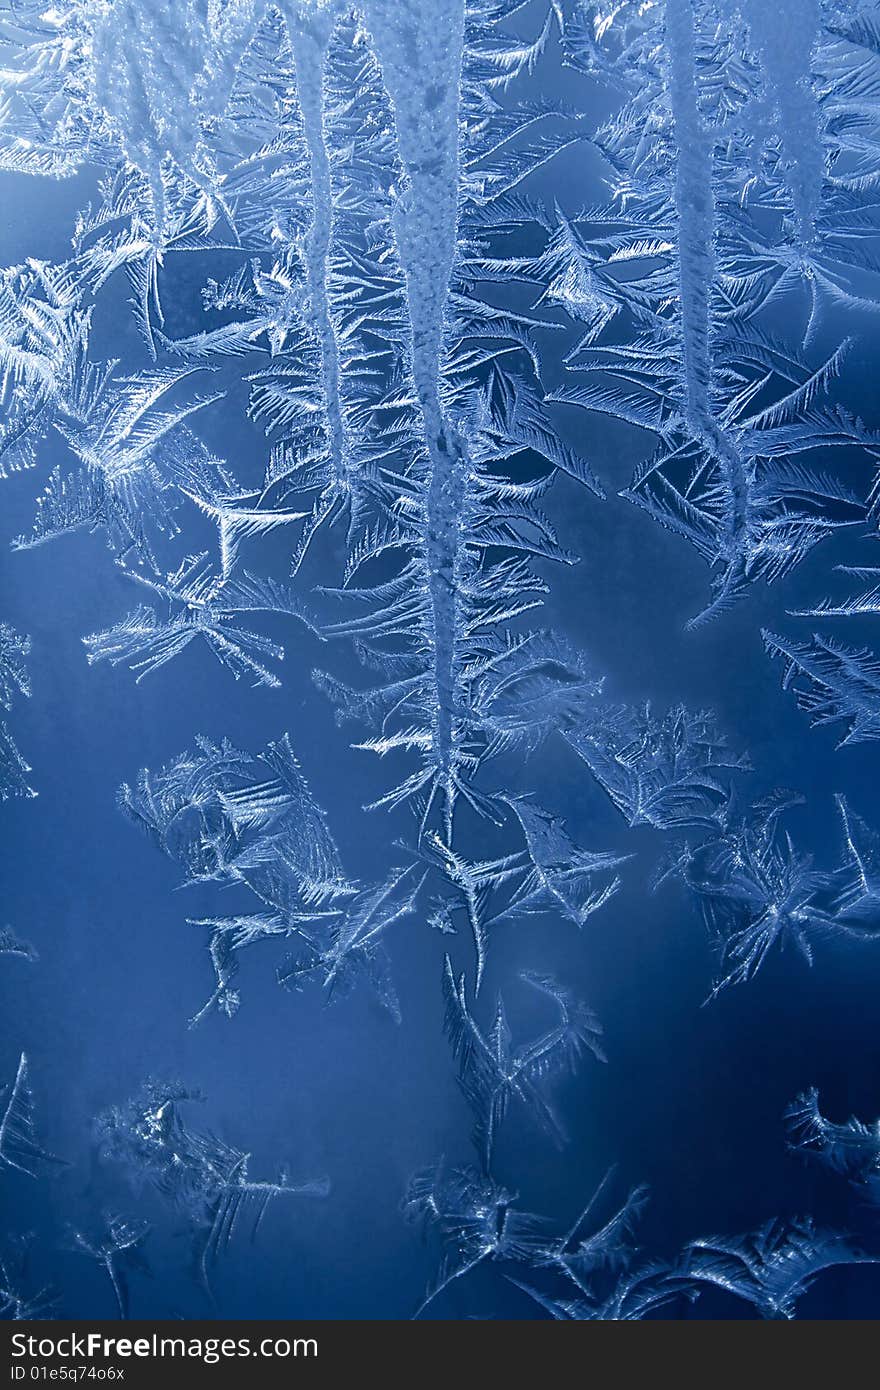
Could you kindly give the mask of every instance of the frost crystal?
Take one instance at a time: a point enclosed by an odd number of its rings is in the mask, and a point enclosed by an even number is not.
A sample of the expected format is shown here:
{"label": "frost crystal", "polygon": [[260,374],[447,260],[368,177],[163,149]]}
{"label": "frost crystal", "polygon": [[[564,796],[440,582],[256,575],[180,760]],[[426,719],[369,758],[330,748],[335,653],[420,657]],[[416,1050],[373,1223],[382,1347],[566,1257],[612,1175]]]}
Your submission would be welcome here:
{"label": "frost crystal", "polygon": [[[283,1167],[276,1180],[254,1180],[249,1173],[250,1154],[230,1146],[213,1135],[188,1129],[179,1107],[201,1097],[177,1084],[147,1083],[139,1097],[101,1116],[96,1127],[101,1155],[109,1161],[126,1165],[134,1181],[148,1180],[184,1217],[194,1231],[194,1255],[198,1272],[205,1284],[211,1262],[227,1247],[247,1211],[253,1214],[252,1230],[255,1235],[275,1198],[283,1196],[326,1196],[330,1186],[324,1178],[293,1184]],[[81,1238],[79,1244],[103,1263],[140,1242],[146,1231],[111,1220],[106,1238],[96,1249],[88,1249]]]}

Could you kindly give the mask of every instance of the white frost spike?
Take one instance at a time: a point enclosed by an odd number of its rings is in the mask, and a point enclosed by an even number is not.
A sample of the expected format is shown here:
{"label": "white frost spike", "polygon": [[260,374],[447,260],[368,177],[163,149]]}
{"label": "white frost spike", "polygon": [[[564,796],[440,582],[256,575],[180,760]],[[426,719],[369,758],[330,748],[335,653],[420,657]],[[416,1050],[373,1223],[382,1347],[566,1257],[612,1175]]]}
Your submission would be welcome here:
{"label": "white frost spike", "polygon": [[448,955],[445,961],[443,987],[446,1006],[444,1027],[459,1065],[460,1085],[476,1119],[474,1138],[485,1174],[490,1173],[496,1137],[512,1100],[522,1104],[543,1130],[558,1144],[565,1142],[566,1134],[540,1083],[548,1076],[573,1069],[587,1050],[599,1061],[606,1060],[600,1044],[603,1028],[591,1010],[551,978],[524,971],[519,978],[553,1002],[558,1017],[555,1024],[529,1042],[514,1048],[503,1000],[499,996],[491,1029],[483,1032],[472,1016],[467,1001],[464,975],[456,978]]}
{"label": "white frost spike", "polygon": [[2,1097],[6,1101],[0,1121],[0,1164],[27,1174],[35,1178],[44,1164],[55,1164],[62,1162],[43,1149],[37,1141],[34,1123],[34,1102],[29,1080],[29,1070],[26,1054],[22,1051],[14,1081],[10,1087],[5,1088]]}
{"label": "white frost spike", "polygon": [[[25,662],[31,647],[30,638],[20,634],[8,624],[0,622],[0,707],[9,710],[18,694],[28,697],[31,693],[30,681]],[[16,797],[33,797],[37,795],[26,780],[31,768],[21,754],[4,721],[0,718],[0,802]]]}
{"label": "white frost spike", "polygon": [[179,489],[217,524],[219,529],[221,569],[223,580],[232,574],[242,541],[255,536],[263,536],[278,528],[306,518],[310,512],[262,509],[257,507],[249,508],[238,505],[244,498],[224,498],[206,499],[185,488]]}

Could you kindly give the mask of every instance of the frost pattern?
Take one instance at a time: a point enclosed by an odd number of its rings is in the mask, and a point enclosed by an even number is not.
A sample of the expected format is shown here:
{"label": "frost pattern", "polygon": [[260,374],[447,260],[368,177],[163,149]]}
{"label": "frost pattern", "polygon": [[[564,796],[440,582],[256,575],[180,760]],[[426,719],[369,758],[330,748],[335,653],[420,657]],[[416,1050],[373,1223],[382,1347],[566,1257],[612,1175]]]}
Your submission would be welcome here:
{"label": "frost pattern", "polygon": [[859,1251],[848,1238],[832,1232],[819,1230],[806,1218],[789,1226],[774,1221],[745,1237],[732,1239],[712,1238],[695,1243],[687,1253],[684,1262],[684,1272],[696,1285],[711,1284],[751,1304],[764,1319],[795,1318],[797,1304],[820,1274],[835,1266],[859,1263],[874,1263],[876,1258]]}
{"label": "frost pattern", "polygon": [[[688,540],[713,569],[713,600],[694,623],[724,611],[755,579],[779,580],[831,531],[864,519],[877,451],[870,431],[826,398],[852,344],[846,338],[820,360],[812,349],[832,305],[877,312],[877,257],[860,244],[872,183],[847,171],[866,156],[849,106],[855,69],[868,88],[876,83],[875,55],[861,48],[854,25],[841,46],[837,9],[810,3],[767,7],[748,1],[667,0],[666,4],[622,4],[609,17],[593,6],[579,7],[563,41],[571,66],[607,77],[626,92],[624,105],[596,135],[608,165],[612,203],[561,222],[542,260],[588,330],[569,361],[592,380],[555,392],[555,398],[632,423],[660,441],[624,493],[662,524]],[[801,343],[776,340],[762,319],[765,309],[791,296],[806,296],[809,312]],[[860,491],[829,468],[836,452],[866,454]],[[615,341],[608,329],[626,315],[632,341]],[[867,278],[871,293],[855,291]]]}
{"label": "frost pattern", "polygon": [[602,1027],[591,1011],[552,979],[524,974],[523,981],[548,998],[559,1016],[551,1028],[527,1044],[514,1048],[503,1001],[499,998],[491,1027],[485,1034],[470,1013],[464,976],[456,979],[447,956],[444,970],[445,1024],[459,1068],[459,1079],[465,1096],[475,1116],[474,1138],[485,1172],[490,1172],[497,1133],[512,1100],[518,1101],[555,1140],[562,1142],[565,1136],[560,1123],[538,1083],[553,1072],[574,1067],[583,1052],[589,1050],[600,1061],[606,1060],[600,1045]]}
{"label": "frost pattern", "polygon": [[[10,710],[17,695],[30,696],[31,686],[24,659],[30,652],[30,639],[21,635],[6,623],[0,623],[0,707]],[[0,800],[22,797],[34,797],[36,793],[27,782],[27,776],[32,770],[19,751],[5,722],[0,719]]]}
{"label": "frost pattern", "polygon": [[0,929],[0,955],[6,955],[20,958],[32,962],[39,959],[36,949],[30,942],[19,938],[10,926]]}
{"label": "frost pattern", "polygon": [[126,1318],[128,1314],[129,1300],[128,1276],[131,1268],[147,1268],[140,1249],[151,1228],[145,1223],[130,1223],[120,1216],[108,1215],[103,1222],[100,1231],[97,1235],[86,1234],[79,1230],[72,1230],[71,1237],[73,1248],[96,1261],[105,1272],[112,1286],[119,1317]]}
{"label": "frost pattern", "polygon": [[44,1149],[38,1140],[35,1121],[35,1102],[30,1083],[28,1058],[22,1051],[13,1081],[5,1086],[0,1096],[3,1111],[0,1115],[0,1166],[17,1170],[32,1177],[60,1161]]}
{"label": "frost pattern", "polygon": [[[315,982],[329,1000],[365,981],[398,1023],[407,1007],[393,968],[401,927],[444,960],[445,1025],[474,1127],[475,1163],[436,1164],[414,1176],[404,1206],[442,1246],[440,1271],[415,1316],[444,1305],[485,1265],[552,1319],[639,1318],[677,1310],[711,1286],[785,1319],[825,1268],[873,1260],[849,1234],[780,1218],[745,1236],[700,1238],[665,1263],[642,1259],[635,1233],[647,1193],[637,1185],[615,1210],[609,1173],[568,1231],[522,1206],[505,1176],[507,1127],[529,1124],[560,1145],[567,1133],[558,1099],[588,1054],[604,1062],[602,1027],[583,1000],[550,970],[519,970],[485,1010],[496,935],[525,928],[533,945],[559,924],[581,945],[649,848],[657,892],[684,891],[700,912],[716,954],[710,998],[749,981],[785,946],[812,963],[831,945],[868,950],[878,938],[880,833],[838,794],[842,858],[800,847],[797,792],[769,788],[711,711],[628,699],[562,626],[553,598],[590,544],[570,549],[567,508],[601,516],[605,442],[595,422],[644,451],[623,497],[694,549],[710,570],[709,596],[692,598],[689,642],[759,581],[782,587],[819,545],[877,525],[880,437],[847,403],[860,338],[880,307],[876,214],[880,33],[876,4],[820,0],[538,0],[278,0],[70,0],[50,8],[22,0],[4,7],[0,170],[93,185],[60,263],[27,258],[0,271],[0,478],[41,469],[32,526],[12,542],[19,553],[97,532],[133,596],[129,612],[108,612],[83,639],[88,665],[122,667],[167,691],[204,652],[263,696],[306,674],[378,767],[368,807],[385,815],[391,848],[366,878],[352,874],[297,757],[298,729],[247,753],[225,738],[207,739],[120,789],[119,807],[215,906],[189,924],[206,933],[214,984],[190,1025],[238,1012],[240,952],[259,941],[277,946],[276,980],[293,994]],[[327,1193],[327,1182],[253,1181],[248,1154],[186,1124],[187,1088],[149,1082],[140,1097],[99,1120],[100,1152],[158,1190],[191,1230],[200,1280],[251,1209],[255,1229],[279,1196]],[[813,724],[837,726],[842,748],[880,738],[880,661],[823,625],[880,611],[880,569],[838,565],[863,591],[789,611],[822,627],[811,638],[763,628],[764,647]],[[811,1090],[789,1110],[791,1139],[875,1195],[877,1152],[870,1126],[826,1121]],[[71,1228],[69,1242],[104,1271],[122,1318],[150,1228],[137,1217],[109,1213]],[[562,759],[577,797],[594,782],[620,818],[622,840],[579,843],[540,777],[543,754]],[[36,1177],[53,1163],[38,1141],[24,1053],[0,1118],[1,1165]],[[0,623],[0,702],[28,695],[28,639]],[[123,362],[103,357],[101,318],[125,293],[136,347]],[[0,723],[0,799],[33,796],[27,764]],[[11,1264],[0,1268],[0,1301],[11,1317],[33,1316],[45,1302]],[[605,194],[589,207],[570,172],[585,157],[598,165]],[[510,1027],[508,1008],[525,993],[544,1020],[532,1030]],[[0,953],[36,961],[35,949],[4,929]]]}
{"label": "frost pattern", "polygon": [[[330,1186],[324,1178],[294,1184],[283,1167],[275,1180],[254,1180],[249,1173],[249,1155],[210,1134],[189,1129],[181,1113],[181,1104],[202,1098],[178,1084],[147,1083],[140,1096],[100,1117],[97,1134],[100,1151],[107,1161],[126,1165],[133,1180],[148,1180],[179,1211],[193,1232],[193,1259],[202,1282],[207,1286],[210,1265],[229,1243],[239,1226],[252,1218],[252,1234],[256,1234],[273,1202],[281,1196],[326,1196]],[[81,1247],[106,1264],[120,1302],[124,1298],[110,1264],[122,1250],[130,1250],[146,1233],[113,1220],[97,1255],[79,1240]]]}
{"label": "frost pattern", "polygon": [[880,1202],[880,1124],[876,1121],[866,1124],[854,1116],[842,1123],[835,1123],[824,1116],[820,1108],[818,1089],[811,1088],[796,1099],[787,1110],[785,1117],[791,1147],[802,1151],[833,1171],[843,1175],[873,1204]]}
{"label": "frost pattern", "polygon": [[0,1261],[0,1316],[5,1320],[22,1320],[45,1319],[53,1316],[58,1311],[55,1293],[50,1288],[36,1286],[30,1267],[30,1238],[26,1236],[12,1242]]}

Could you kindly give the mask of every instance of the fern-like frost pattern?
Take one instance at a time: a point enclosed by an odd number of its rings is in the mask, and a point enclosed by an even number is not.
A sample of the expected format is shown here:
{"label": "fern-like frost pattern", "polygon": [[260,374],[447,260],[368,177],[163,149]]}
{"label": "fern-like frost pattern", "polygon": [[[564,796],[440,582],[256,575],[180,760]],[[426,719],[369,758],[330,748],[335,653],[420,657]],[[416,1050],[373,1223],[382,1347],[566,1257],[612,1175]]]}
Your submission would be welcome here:
{"label": "fern-like frost pattern", "polygon": [[[12,500],[10,595],[0,627],[0,803],[48,876],[71,885],[45,914],[30,881],[0,934],[2,970],[36,992],[71,976],[62,1007],[18,1008],[0,1110],[0,1174],[11,1195],[53,1182],[60,1191],[0,1254],[0,1314],[9,1319],[66,1316],[69,1292],[40,1277],[50,1248],[76,1257],[95,1310],[139,1317],[150,1274],[174,1266],[174,1317],[222,1307],[228,1268],[303,1240],[313,1265],[337,1221],[364,1220],[364,1185],[343,1090],[373,1056],[376,1114],[392,1114],[395,1083],[421,1100],[382,1145],[402,1220],[423,1232],[426,1292],[367,1316],[579,1319],[809,1316],[826,1290],[869,1279],[880,1256],[878,1122],[838,1116],[832,1061],[816,1073],[816,1032],[774,1058],[787,1077],[776,1159],[849,1184],[870,1216],[844,1225],[833,1202],[796,1183],[777,1211],[725,1197],[707,1111],[679,1169],[705,1175],[700,1230],[678,1228],[667,1151],[644,1181],[639,1130],[674,1128],[700,1084],[691,1058],[731,1052],[710,1090],[737,1108],[751,1024],[802,991],[814,1020],[841,1005],[834,980],[868,978],[880,947],[880,830],[874,745],[880,740],[880,568],[870,562],[880,516],[880,432],[865,366],[880,312],[880,5],[870,0],[58,0],[0,0],[0,176],[5,190],[48,189],[65,229],[16,226],[0,277],[0,476]],[[130,997],[110,996],[113,1062],[71,1131],[61,1102],[83,959],[107,965],[110,910],[84,865],[106,875],[114,852],[63,844],[78,807],[112,801],[103,754],[133,836],[130,908],[112,925]],[[163,1050],[164,1020],[137,1038],[125,1026],[141,968],[145,998],[188,999]],[[191,1067],[212,1085],[168,1081],[188,1023]],[[72,740],[70,771],[41,748],[35,710],[56,739]],[[71,950],[71,898],[88,898],[89,934]],[[880,1109],[876,1067],[856,1071],[868,1114]],[[669,1000],[662,1030],[640,993],[645,984]],[[328,1267],[300,1297],[320,1300],[341,1271]],[[687,1050],[658,1083],[668,1037]],[[293,1086],[303,1087],[303,1134],[293,1133]],[[305,1178],[278,1165],[287,1135]],[[339,1261],[374,1245],[358,1226]]]}

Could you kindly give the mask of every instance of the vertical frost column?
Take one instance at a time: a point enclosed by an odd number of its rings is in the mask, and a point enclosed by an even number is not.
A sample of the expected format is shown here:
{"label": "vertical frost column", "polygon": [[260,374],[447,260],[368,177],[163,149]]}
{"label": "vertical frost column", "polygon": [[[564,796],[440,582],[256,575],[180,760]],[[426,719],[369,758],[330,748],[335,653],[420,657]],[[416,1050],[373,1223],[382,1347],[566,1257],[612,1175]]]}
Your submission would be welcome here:
{"label": "vertical frost column", "polygon": [[666,0],[666,33],[669,64],[669,89],[676,147],[675,202],[678,224],[678,265],[681,340],[687,424],[698,437],[711,417],[710,291],[715,272],[714,241],[714,204],[711,175],[712,153],[709,136],[703,125],[698,108],[695,74],[695,39],[691,0]]}
{"label": "vertical frost column", "polygon": [[243,53],[266,6],[264,0],[230,0],[222,7],[218,0],[152,0],[147,4],[132,0],[117,0],[98,9],[90,40],[93,94],[116,128],[126,159],[141,171],[149,184],[155,212],[157,242],[161,242],[165,213],[162,163],[169,156],[201,187],[204,181],[194,159],[202,136],[202,121],[220,116],[228,100]]}
{"label": "vertical frost column", "polygon": [[768,104],[776,108],[781,155],[791,198],[798,247],[803,251],[814,242],[824,179],[825,161],[819,130],[819,113],[811,77],[812,50],[818,34],[820,15],[819,0],[744,0],[744,12],[762,66]]}
{"label": "vertical frost column", "polygon": [[670,101],[676,150],[674,197],[676,214],[680,325],[685,420],[689,434],[718,462],[722,483],[725,514],[720,523],[718,558],[725,565],[715,601],[701,618],[718,609],[735,588],[746,558],[748,489],[741,453],[716,424],[712,405],[712,356],[711,295],[716,267],[714,251],[715,211],[712,175],[713,152],[711,132],[706,128],[699,111],[696,72],[696,49],[693,0],[666,0],[665,19]]}
{"label": "vertical frost column", "polygon": [[366,0],[365,8],[387,90],[393,106],[399,153],[409,181],[394,213],[395,237],[407,284],[411,333],[412,372],[422,417],[430,471],[426,508],[426,558],[433,630],[435,697],[433,751],[438,778],[446,793],[446,819],[449,832],[456,770],[456,634],[459,626],[458,597],[462,510],[468,464],[462,441],[444,413],[440,391],[446,310],[457,242],[459,187],[459,107],[466,0]]}
{"label": "vertical frost column", "polygon": [[339,348],[332,317],[328,281],[329,261],[333,230],[333,198],[330,161],[324,124],[324,74],[328,51],[339,8],[335,0],[313,3],[303,0],[298,4],[286,5],[285,12],[295,65],[298,98],[310,163],[312,219],[306,242],[306,277],[314,327],[321,359],[321,375],[328,431],[327,445],[332,483],[337,492],[347,490],[349,484],[345,431],[340,389],[341,379]]}

